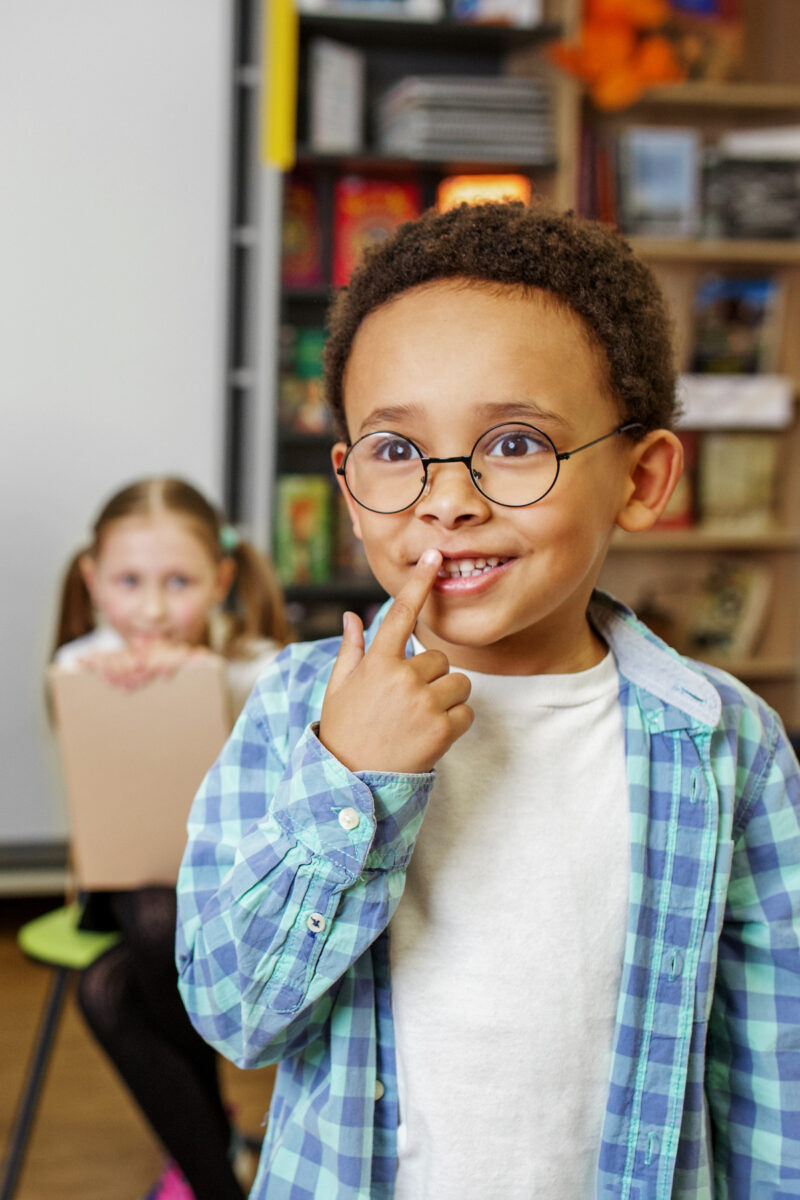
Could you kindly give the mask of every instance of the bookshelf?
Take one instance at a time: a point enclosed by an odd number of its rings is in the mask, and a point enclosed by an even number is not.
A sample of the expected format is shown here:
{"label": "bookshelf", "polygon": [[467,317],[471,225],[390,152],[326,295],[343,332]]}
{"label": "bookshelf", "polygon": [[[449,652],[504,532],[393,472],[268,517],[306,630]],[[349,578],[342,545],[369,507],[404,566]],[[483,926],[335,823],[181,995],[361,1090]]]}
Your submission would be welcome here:
{"label": "bookshelf", "polygon": [[[280,321],[289,346],[305,330],[321,328],[335,277],[336,198],[339,181],[352,177],[378,184],[415,184],[421,209],[434,203],[439,181],[451,174],[523,174],[538,194],[552,194],[559,175],[555,156],[538,154],[527,160],[493,152],[479,155],[387,152],[383,150],[377,116],[380,97],[406,76],[433,75],[496,79],[510,73],[509,64],[517,52],[536,55],[562,30],[557,18],[544,20],[532,28],[465,24],[449,19],[427,21],[300,12],[299,17],[299,61],[296,162],[292,175],[285,180],[285,197],[294,179],[313,190],[319,231],[319,269],[315,278],[291,282],[283,270],[280,291]],[[276,532],[292,515],[282,497],[286,476],[312,476],[312,490],[321,475],[331,483],[333,502],[326,521],[332,544],[328,576],[324,579],[298,578],[293,563],[283,565],[283,581],[298,636],[320,636],[341,631],[341,612],[348,607],[367,617],[385,597],[358,557],[358,548],[347,544],[349,526],[338,502],[329,459],[330,436],[322,431],[305,431],[290,427],[294,417],[287,413],[285,376],[292,377],[291,348],[279,371],[276,430],[276,473],[273,509]],[[340,151],[316,148],[313,135],[312,93],[313,49],[316,39],[328,39],[359,54],[363,67],[363,115],[358,143]]]}
{"label": "bookshelf", "polygon": [[[300,40],[297,169],[318,186],[323,278],[312,284],[280,287],[277,310],[280,324],[320,327],[330,295],[334,187],[346,173],[382,180],[417,179],[424,205],[433,202],[438,181],[449,172],[487,173],[514,168],[532,179],[535,194],[563,208],[580,208],[582,143],[587,130],[608,137],[633,125],[692,128],[707,145],[729,130],[800,124],[800,68],[792,51],[798,24],[797,0],[740,0],[745,27],[745,62],[735,82],[700,81],[650,88],[638,103],[621,112],[601,115],[588,104],[578,83],[547,65],[546,50],[555,38],[578,27],[581,0],[544,0],[544,21],[535,30],[463,26],[447,20],[432,22],[381,20],[317,13],[300,15]],[[380,153],[369,119],[360,146],[341,153],[313,149],[309,138],[308,81],[310,44],[319,36],[356,48],[366,57],[365,111],[373,114],[379,92],[404,74],[430,72],[544,77],[551,87],[555,159],[547,163],[470,161]],[[761,638],[750,653],[723,660],[727,667],[753,685],[780,712],[791,731],[800,727],[800,474],[792,469],[800,450],[797,414],[780,434],[778,481],[770,524],[759,532],[707,530],[701,524],[632,537],[615,536],[601,584],[634,604],[650,580],[698,577],[719,559],[766,568],[771,576],[769,608]],[[774,277],[781,287],[780,330],[775,370],[791,378],[795,397],[800,389],[800,345],[791,333],[800,323],[800,239],[648,236],[630,235],[631,246],[654,268],[675,320],[680,368],[686,371],[692,344],[692,302],[699,281],[710,273]],[[383,595],[364,575],[334,568],[326,582],[298,582],[287,586],[300,637],[338,632],[340,613],[347,606],[366,614]],[[275,473],[328,473],[327,436],[286,430],[275,416]]]}
{"label": "bookshelf", "polygon": [[[800,387],[800,348],[793,334],[800,316],[800,226],[797,239],[705,236],[686,238],[630,235],[631,246],[652,268],[663,289],[674,320],[680,368],[688,370],[694,336],[692,308],[699,282],[711,274],[746,278],[771,277],[780,288],[776,371],[791,378],[795,402],[791,421],[781,430],[776,483],[770,523],[760,532],[735,531],[715,532],[699,523],[684,529],[667,529],[633,537],[615,536],[600,584],[639,608],[650,587],[662,580],[667,589],[680,580],[700,580],[714,563],[745,564],[769,573],[771,584],[763,628],[750,654],[727,657],[693,651],[744,679],[777,708],[790,730],[800,728],[800,487],[794,467],[800,448],[796,401]],[[580,196],[581,140],[586,131],[609,141],[630,126],[690,128],[698,132],[703,146],[713,145],[725,131],[800,125],[800,68],[788,51],[788,42],[800,29],[796,0],[740,0],[745,30],[741,77],[729,82],[696,80],[650,88],[637,104],[616,113],[600,113],[591,107],[571,80],[563,86],[571,119],[565,126],[571,175],[564,185],[578,202]],[[568,28],[575,28],[579,7],[570,1],[563,11]],[[696,435],[702,439],[710,430],[700,427]]]}

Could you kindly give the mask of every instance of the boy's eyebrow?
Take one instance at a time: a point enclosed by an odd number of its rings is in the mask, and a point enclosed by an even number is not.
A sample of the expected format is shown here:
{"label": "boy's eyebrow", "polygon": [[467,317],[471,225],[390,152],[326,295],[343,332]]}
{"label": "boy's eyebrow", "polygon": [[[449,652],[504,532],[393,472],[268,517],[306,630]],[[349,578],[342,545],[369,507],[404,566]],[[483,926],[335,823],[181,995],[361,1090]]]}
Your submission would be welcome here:
{"label": "boy's eyebrow", "polygon": [[[571,428],[569,421],[558,413],[542,407],[533,400],[509,400],[500,401],[489,401],[479,404],[471,413],[487,420],[487,427],[495,424],[517,420],[534,424],[539,421],[558,426],[566,430]],[[380,407],[370,412],[360,427],[359,436],[372,430],[389,429],[424,416],[424,406],[412,403]]]}
{"label": "boy's eyebrow", "polygon": [[488,401],[478,406],[477,412],[482,415],[490,422],[502,422],[506,420],[518,420],[528,423],[534,423],[541,421],[559,426],[565,429],[571,428],[569,421],[560,414],[551,410],[544,408],[532,400],[509,400],[505,401]]}

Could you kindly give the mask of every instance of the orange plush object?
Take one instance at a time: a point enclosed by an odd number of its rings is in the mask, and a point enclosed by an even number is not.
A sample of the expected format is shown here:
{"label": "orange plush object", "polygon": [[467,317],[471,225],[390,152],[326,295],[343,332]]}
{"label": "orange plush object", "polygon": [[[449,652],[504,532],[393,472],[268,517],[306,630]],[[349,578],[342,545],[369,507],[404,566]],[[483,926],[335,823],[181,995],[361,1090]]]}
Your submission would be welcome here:
{"label": "orange plush object", "polygon": [[560,42],[554,46],[551,56],[556,65],[585,82],[595,106],[607,110],[625,108],[639,99],[647,86],[659,83],[680,81],[687,75],[665,30],[674,14],[669,0],[585,0],[583,20],[575,44]]}

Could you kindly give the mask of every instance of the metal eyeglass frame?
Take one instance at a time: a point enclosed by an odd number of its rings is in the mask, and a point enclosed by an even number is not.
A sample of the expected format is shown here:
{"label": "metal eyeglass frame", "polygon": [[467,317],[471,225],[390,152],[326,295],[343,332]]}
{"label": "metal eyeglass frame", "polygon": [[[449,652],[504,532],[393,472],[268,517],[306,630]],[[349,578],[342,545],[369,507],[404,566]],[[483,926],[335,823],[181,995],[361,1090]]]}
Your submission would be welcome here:
{"label": "metal eyeglass frame", "polygon": [[[378,430],[366,434],[350,445],[342,462],[336,470],[336,474],[342,476],[349,494],[360,507],[380,515],[393,515],[413,507],[424,494],[428,479],[428,468],[430,464],[445,463],[462,463],[467,469],[471,480],[478,491],[489,501],[502,507],[528,507],[541,501],[552,490],[559,476],[561,463],[578,453],[610,438],[645,426],[640,421],[622,424],[610,432],[569,451],[559,452],[549,435],[535,426],[526,423],[504,422],[486,429],[475,442],[469,455],[449,457],[426,457],[412,439],[390,430]],[[507,504],[493,499],[478,484],[479,473],[472,470],[472,458],[478,446],[490,432],[507,426],[523,430],[530,429],[546,440],[552,448],[556,461],[555,475],[548,489],[534,500],[521,504]],[[423,471],[420,490],[412,501],[398,509],[384,510],[371,508],[358,499],[349,486],[346,473],[347,461],[355,447],[367,438],[374,437],[380,434],[399,438],[412,446],[418,454]]]}

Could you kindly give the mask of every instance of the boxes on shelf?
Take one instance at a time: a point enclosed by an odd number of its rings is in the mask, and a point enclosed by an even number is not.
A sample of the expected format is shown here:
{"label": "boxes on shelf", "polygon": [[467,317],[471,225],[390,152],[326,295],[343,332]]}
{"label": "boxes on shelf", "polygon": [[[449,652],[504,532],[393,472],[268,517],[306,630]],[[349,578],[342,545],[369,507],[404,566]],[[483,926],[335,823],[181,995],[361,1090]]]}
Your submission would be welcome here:
{"label": "boxes on shelf", "polygon": [[347,174],[337,179],[334,188],[333,255],[333,286],[344,286],[367,248],[383,240],[401,224],[420,215],[422,208],[422,197],[420,185],[415,180],[393,180],[368,178]]}
{"label": "boxes on shelf", "polygon": [[794,384],[789,376],[759,373],[752,375],[700,374],[684,374],[679,378],[679,391],[682,413],[678,423],[681,429],[744,428],[785,429],[792,423]]}
{"label": "boxes on shelf", "polygon": [[319,202],[315,185],[311,179],[298,174],[288,176],[285,187],[282,226],[282,284],[289,288],[313,287],[323,284],[323,267]]}
{"label": "boxes on shelf", "polygon": [[333,558],[332,554],[333,544],[332,532],[333,502],[332,485],[328,479],[319,475],[299,474],[279,476],[277,481],[274,541],[275,566],[281,582],[286,585],[308,583],[325,583],[331,579]]}

